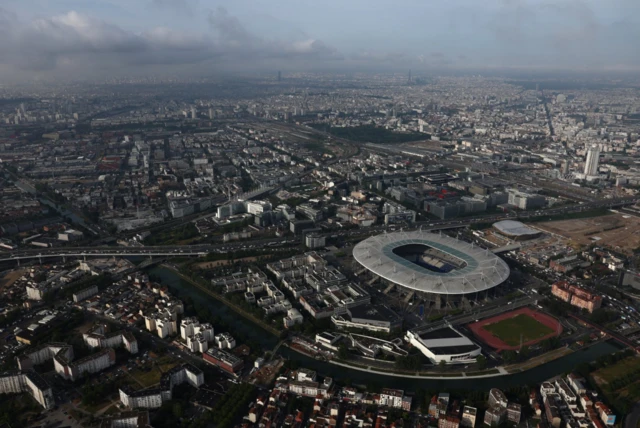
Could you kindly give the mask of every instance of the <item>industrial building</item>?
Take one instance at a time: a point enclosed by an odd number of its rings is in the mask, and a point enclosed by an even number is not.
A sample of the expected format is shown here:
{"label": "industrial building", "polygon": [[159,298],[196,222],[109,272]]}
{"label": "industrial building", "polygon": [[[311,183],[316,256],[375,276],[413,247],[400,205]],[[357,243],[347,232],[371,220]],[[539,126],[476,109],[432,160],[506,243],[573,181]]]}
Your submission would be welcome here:
{"label": "industrial building", "polygon": [[73,293],[73,303],[77,303],[90,297],[97,294],[98,292],[98,287],[95,285],[89,287],[79,291],[75,293]]}

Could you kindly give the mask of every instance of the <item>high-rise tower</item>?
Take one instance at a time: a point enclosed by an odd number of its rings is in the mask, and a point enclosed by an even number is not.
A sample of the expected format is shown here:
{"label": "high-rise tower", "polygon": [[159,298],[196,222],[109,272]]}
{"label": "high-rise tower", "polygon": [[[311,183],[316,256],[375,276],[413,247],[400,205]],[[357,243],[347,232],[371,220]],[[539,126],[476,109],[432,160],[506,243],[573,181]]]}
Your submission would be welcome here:
{"label": "high-rise tower", "polygon": [[593,176],[597,175],[598,171],[599,158],[600,154],[600,148],[598,144],[593,144],[588,150],[586,159],[584,172],[585,176]]}

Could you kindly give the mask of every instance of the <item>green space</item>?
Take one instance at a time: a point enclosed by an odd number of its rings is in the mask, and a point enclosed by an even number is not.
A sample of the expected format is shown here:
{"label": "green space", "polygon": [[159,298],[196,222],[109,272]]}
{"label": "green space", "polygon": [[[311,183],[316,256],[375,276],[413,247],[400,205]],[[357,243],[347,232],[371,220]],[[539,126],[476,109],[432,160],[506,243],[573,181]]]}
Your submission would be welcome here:
{"label": "green space", "polygon": [[130,372],[130,374],[136,382],[138,382],[142,388],[147,388],[155,385],[159,383],[162,376],[162,372],[154,366],[150,368],[140,369],[136,369]]}
{"label": "green space", "polygon": [[217,427],[223,428],[235,426],[236,421],[245,410],[248,403],[254,398],[256,389],[252,384],[236,384],[230,387],[230,388],[220,400],[216,403],[211,411],[212,420]]}
{"label": "green space", "polygon": [[322,154],[333,154],[333,153],[326,145],[321,142],[315,141],[311,141],[309,142],[305,142],[301,144],[304,147],[309,150],[313,152],[316,152]]}
{"label": "green space", "polygon": [[387,143],[400,143],[428,139],[430,135],[419,133],[402,133],[394,132],[382,127],[377,127],[374,125],[365,125],[353,127],[328,127],[324,124],[310,124],[310,126],[316,129],[327,132],[337,137],[359,142],[366,142],[382,144]]}
{"label": "green space", "polygon": [[17,427],[28,426],[34,421],[37,420],[42,409],[38,403],[28,394],[3,394],[2,398],[0,401],[0,426],[13,426]]}
{"label": "green space", "polygon": [[146,363],[131,370],[129,374],[141,387],[146,388],[153,386],[159,383],[162,375],[177,365],[179,364],[172,356],[165,355],[155,361]]}
{"label": "green space", "polygon": [[593,372],[592,375],[594,379],[600,385],[614,384],[619,379],[625,379],[632,375],[640,370],[640,362],[637,357],[633,356],[622,360],[612,365],[607,366]]}
{"label": "green space", "polygon": [[522,335],[522,343],[541,338],[555,332],[552,328],[548,327],[529,316],[524,314],[520,314],[515,317],[499,321],[495,323],[484,326],[483,329],[488,331],[508,345],[512,346],[516,346],[520,345]]}
{"label": "green space", "polygon": [[582,363],[575,367],[575,371],[586,378],[596,390],[614,410],[618,414],[624,414],[629,412],[640,399],[640,361],[633,350],[628,349],[616,353],[603,356],[590,363]]}
{"label": "green space", "polygon": [[184,242],[199,236],[199,233],[196,227],[193,223],[189,222],[179,227],[167,230],[160,231],[148,236],[145,240],[145,244],[150,245],[169,245],[184,244]]}

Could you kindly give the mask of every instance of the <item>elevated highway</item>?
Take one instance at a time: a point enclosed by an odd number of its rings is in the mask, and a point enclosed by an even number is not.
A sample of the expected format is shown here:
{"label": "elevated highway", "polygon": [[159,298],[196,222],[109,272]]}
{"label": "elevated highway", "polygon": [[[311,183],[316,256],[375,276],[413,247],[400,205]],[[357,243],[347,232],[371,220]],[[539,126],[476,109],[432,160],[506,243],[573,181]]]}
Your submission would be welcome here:
{"label": "elevated highway", "polygon": [[[7,251],[0,251],[0,262],[35,260],[43,260],[49,258],[71,258],[135,256],[150,257],[194,257],[205,256],[211,252],[227,252],[245,248],[250,245],[268,248],[269,244],[281,245],[288,243],[299,243],[299,238],[281,237],[228,243],[182,246],[151,246],[129,247],[97,246],[47,248]],[[491,223],[508,219],[525,221],[533,218],[573,214],[600,208],[612,209],[634,204],[640,201],[636,196],[616,199],[603,200],[544,210],[525,212],[500,213],[493,215],[489,215],[441,220],[427,220],[418,222],[404,229],[442,230],[466,227],[474,224]],[[393,226],[380,225],[366,228],[339,230],[326,232],[325,237],[352,237],[369,236],[397,229]],[[515,243],[513,247],[509,246],[491,250],[495,253],[517,249]]]}

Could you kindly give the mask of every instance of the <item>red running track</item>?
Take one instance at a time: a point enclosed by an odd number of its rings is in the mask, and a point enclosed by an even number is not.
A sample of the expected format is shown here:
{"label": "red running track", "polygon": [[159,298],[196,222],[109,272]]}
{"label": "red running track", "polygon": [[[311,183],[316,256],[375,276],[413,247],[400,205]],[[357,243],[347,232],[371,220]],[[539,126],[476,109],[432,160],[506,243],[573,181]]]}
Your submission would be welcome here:
{"label": "red running track", "polygon": [[518,350],[520,346],[513,346],[509,345],[483,328],[486,326],[506,319],[509,319],[521,314],[527,315],[546,326],[553,329],[555,333],[551,333],[543,337],[526,342],[523,345],[529,346],[549,338],[559,336],[563,330],[562,326],[559,321],[551,316],[531,309],[527,307],[508,312],[472,323],[467,326],[473,333],[485,343],[498,351],[511,350]]}

